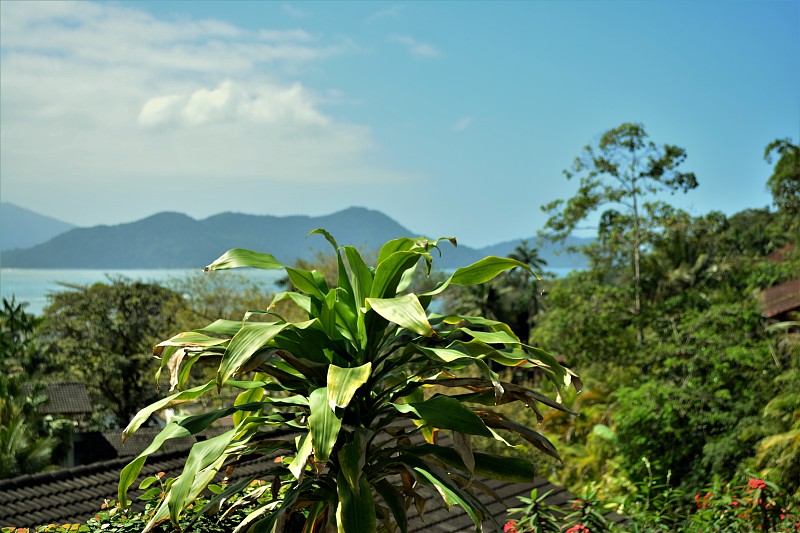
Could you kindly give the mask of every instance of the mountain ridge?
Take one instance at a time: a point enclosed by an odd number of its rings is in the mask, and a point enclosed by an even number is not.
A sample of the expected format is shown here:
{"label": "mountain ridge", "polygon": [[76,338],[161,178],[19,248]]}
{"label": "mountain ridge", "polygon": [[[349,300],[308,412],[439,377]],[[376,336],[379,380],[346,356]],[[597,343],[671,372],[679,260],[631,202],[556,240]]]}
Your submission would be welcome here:
{"label": "mountain ridge", "polygon": [[0,251],[28,248],[47,241],[75,227],[74,225],[55,218],[41,214],[9,202],[0,202]]}
{"label": "mountain ridge", "polygon": [[[193,268],[206,265],[231,248],[237,247],[269,252],[287,265],[299,259],[311,260],[317,252],[330,252],[329,244],[319,237],[306,238],[309,232],[318,227],[326,228],[340,242],[371,250],[394,238],[420,235],[406,228],[382,212],[363,207],[350,207],[324,216],[292,215],[283,217],[229,212],[221,213],[198,220],[179,212],[160,212],[133,222],[71,229],[46,241],[24,249],[6,250],[0,254],[0,263],[3,267],[26,268],[106,268],[110,269],[177,268]],[[523,239],[518,239],[480,248],[465,246],[452,247],[447,244],[441,246],[442,256],[434,262],[441,268],[452,269],[477,261],[486,255],[508,255]],[[586,259],[577,254],[554,255],[554,246],[547,243],[539,249],[551,268],[583,268]],[[569,244],[579,244],[589,239],[578,239],[557,248],[562,249]]]}

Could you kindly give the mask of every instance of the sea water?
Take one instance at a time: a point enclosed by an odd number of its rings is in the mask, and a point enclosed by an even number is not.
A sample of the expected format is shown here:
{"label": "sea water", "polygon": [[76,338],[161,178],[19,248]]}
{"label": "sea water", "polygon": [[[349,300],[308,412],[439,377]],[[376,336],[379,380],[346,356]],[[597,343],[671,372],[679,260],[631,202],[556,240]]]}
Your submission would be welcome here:
{"label": "sea water", "polygon": [[[117,276],[137,281],[165,284],[181,280],[198,273],[199,269],[151,269],[129,270],[77,269],[40,269],[0,268],[0,297],[10,299],[13,295],[17,302],[26,302],[25,311],[40,316],[49,302],[49,296],[54,293],[68,290],[68,285],[86,286],[99,282],[107,282]],[[283,270],[236,269],[237,273],[262,286],[268,291],[277,292],[281,289],[275,285],[276,281],[286,275]],[[558,277],[563,276],[574,269],[568,268],[555,268],[550,270]],[[224,272],[214,273],[224,275]]]}
{"label": "sea water", "polygon": [[[49,296],[54,293],[68,290],[69,285],[87,286],[99,282],[107,282],[111,279],[121,277],[131,280],[162,284],[167,284],[184,279],[199,272],[199,269],[152,269],[130,270],[76,269],[34,269],[0,268],[0,296],[10,300],[12,296],[19,302],[27,303],[25,310],[30,313],[40,315],[49,302]],[[286,274],[282,271],[272,270],[237,269],[236,272],[259,284],[263,283],[265,288],[270,291],[276,291],[275,281]]]}

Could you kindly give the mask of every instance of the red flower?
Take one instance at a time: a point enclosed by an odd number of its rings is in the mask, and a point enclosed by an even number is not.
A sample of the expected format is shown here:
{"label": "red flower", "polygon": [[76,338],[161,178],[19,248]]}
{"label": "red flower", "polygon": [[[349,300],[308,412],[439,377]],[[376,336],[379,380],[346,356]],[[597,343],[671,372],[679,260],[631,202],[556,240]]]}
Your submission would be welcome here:
{"label": "red flower", "polygon": [[568,529],[565,533],[591,533],[591,531],[586,527],[580,524],[578,524]]}
{"label": "red flower", "polygon": [[517,529],[516,528],[516,521],[512,520],[509,520],[504,526],[503,531],[506,533],[519,533]]}
{"label": "red flower", "polygon": [[766,484],[764,480],[755,478],[751,478],[748,482],[748,488],[753,490],[758,489],[764,489],[766,488]]}

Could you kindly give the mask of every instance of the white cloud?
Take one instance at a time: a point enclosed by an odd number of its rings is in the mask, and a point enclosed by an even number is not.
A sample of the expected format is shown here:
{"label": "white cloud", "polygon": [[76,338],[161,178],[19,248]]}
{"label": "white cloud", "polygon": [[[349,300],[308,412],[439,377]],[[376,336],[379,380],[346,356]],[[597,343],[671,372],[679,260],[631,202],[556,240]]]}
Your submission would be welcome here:
{"label": "white cloud", "polygon": [[472,124],[473,120],[471,117],[463,117],[454,122],[451,128],[455,131],[460,132],[465,130]]}
{"label": "white cloud", "polygon": [[376,12],[370,15],[367,19],[367,21],[373,21],[388,18],[396,18],[402,13],[404,6],[396,4],[384,9]]}
{"label": "white cloud", "polygon": [[[151,186],[158,190],[178,190],[183,201],[211,203],[219,198],[192,197],[195,183],[225,181],[229,201],[239,196],[252,202],[253,187],[266,188],[271,184],[402,182],[410,178],[375,164],[376,150],[369,127],[334,118],[326,109],[353,99],[329,87],[311,88],[302,78],[311,64],[317,72],[329,57],[353,52],[348,41],[327,39],[302,30],[250,30],[213,20],[161,19],[141,11],[107,3],[0,2],[0,122],[0,170],[4,199],[34,206],[38,203],[20,197],[41,198],[57,190],[63,194],[51,202],[71,202],[72,209],[86,209],[97,196],[111,197],[116,189]],[[160,195],[161,203],[171,199]]]}
{"label": "white cloud", "polygon": [[282,6],[283,11],[288,15],[295,18],[304,18],[307,16],[307,12],[293,5],[287,3],[283,3]]}
{"label": "white cloud", "polygon": [[312,89],[301,79],[307,64],[318,70],[328,57],[349,52],[352,45],[310,34],[303,29],[251,31],[218,21],[166,20],[116,4],[1,2],[2,56],[0,91],[2,107],[2,139],[0,157],[3,191],[45,190],[47,181],[73,179],[76,195],[82,186],[111,186],[124,179],[167,181],[235,176],[278,182],[316,183],[334,180],[349,183],[405,179],[389,170],[377,168],[372,160],[375,149],[369,127],[333,119],[325,109],[350,99],[333,88]]}
{"label": "white cloud", "polygon": [[151,98],[143,105],[138,117],[139,124],[146,127],[175,125],[187,127],[198,126],[210,123],[233,122],[252,122],[268,124],[274,126],[326,126],[330,121],[315,108],[313,96],[299,83],[284,87],[275,85],[263,84],[246,88],[230,80],[224,80],[218,87],[211,89],[200,88],[188,94],[159,96]]}
{"label": "white cloud", "polygon": [[441,51],[432,45],[420,42],[409,36],[399,35],[394,35],[389,37],[389,41],[404,45],[410,54],[421,57],[430,58],[440,57],[443,53]]}

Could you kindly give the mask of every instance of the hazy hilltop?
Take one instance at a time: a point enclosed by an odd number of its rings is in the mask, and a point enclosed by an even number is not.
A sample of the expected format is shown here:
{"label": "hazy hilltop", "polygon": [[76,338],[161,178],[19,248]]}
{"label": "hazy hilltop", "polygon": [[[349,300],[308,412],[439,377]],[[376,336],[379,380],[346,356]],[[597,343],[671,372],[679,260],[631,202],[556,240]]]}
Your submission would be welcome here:
{"label": "hazy hilltop", "polygon": [[75,227],[74,225],[32,211],[8,202],[1,202],[0,207],[0,251],[4,251],[19,248],[28,248],[44,242]]}
{"label": "hazy hilltop", "polygon": [[[224,213],[201,220],[196,220],[184,214],[168,212],[160,213],[135,222],[111,226],[104,225],[88,228],[74,228],[50,240],[26,249],[3,252],[1,262],[3,267],[34,268],[94,268],[98,269],[155,268],[202,268],[230,248],[238,247],[268,252],[288,265],[299,259],[312,259],[317,251],[330,252],[330,245],[320,236],[305,237],[314,228],[325,228],[342,244],[351,244],[366,250],[376,250],[389,239],[405,236],[419,236],[418,232],[409,230],[381,212],[360,207],[353,207],[327,216],[277,216]],[[481,249],[464,246],[453,247],[448,243],[441,244],[442,256],[435,261],[440,268],[454,268],[468,264],[488,255],[508,255],[521,240],[513,240]],[[542,247],[541,254],[552,268],[581,267],[586,263],[582,256],[573,254],[554,255],[554,247]]]}

